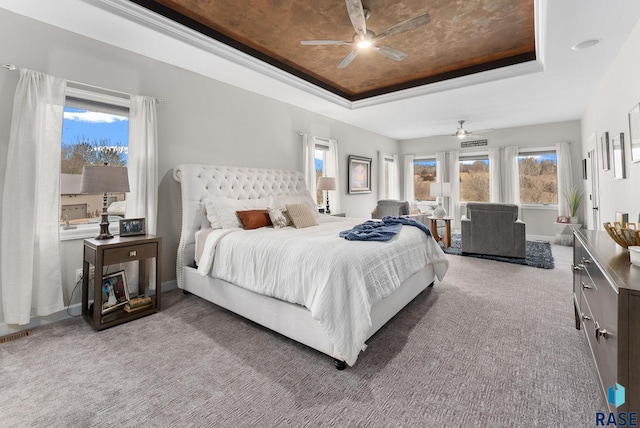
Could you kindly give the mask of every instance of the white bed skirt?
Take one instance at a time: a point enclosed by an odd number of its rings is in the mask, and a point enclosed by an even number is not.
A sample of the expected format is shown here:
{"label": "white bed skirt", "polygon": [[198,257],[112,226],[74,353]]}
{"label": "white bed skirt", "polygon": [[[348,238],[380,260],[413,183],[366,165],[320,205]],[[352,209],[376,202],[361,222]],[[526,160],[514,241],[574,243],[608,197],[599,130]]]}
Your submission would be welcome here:
{"label": "white bed skirt", "polygon": [[[339,360],[344,360],[335,350],[319,322],[313,319],[309,310],[302,306],[259,294],[219,279],[199,275],[195,268],[184,266],[183,271],[183,290],[203,298],[272,330]],[[371,315],[372,325],[367,336],[369,338],[426,288],[434,282],[435,276],[433,267],[429,265],[406,280],[394,293],[371,307]]]}

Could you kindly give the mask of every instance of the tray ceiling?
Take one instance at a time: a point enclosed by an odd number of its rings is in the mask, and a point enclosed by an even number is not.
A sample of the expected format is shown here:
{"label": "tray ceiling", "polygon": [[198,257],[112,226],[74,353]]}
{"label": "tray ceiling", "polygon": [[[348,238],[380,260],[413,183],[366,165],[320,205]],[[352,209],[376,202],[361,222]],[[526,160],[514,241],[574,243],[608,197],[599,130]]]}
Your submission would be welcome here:
{"label": "tray ceiling", "polygon": [[338,65],[354,48],[348,45],[303,46],[299,41],[313,39],[352,40],[355,32],[348,15],[344,0],[247,0],[240,2],[233,0],[133,0],[133,2],[347,99],[353,101],[519,63],[535,60],[534,0],[483,0],[471,1],[433,0],[426,2],[419,0],[392,1],[388,0],[364,0],[363,7],[371,12],[366,24],[367,29],[379,33],[397,23],[428,13],[431,19],[429,23],[405,32],[384,38],[380,44],[405,52],[407,56],[403,61],[394,61],[371,50],[363,51],[345,68],[339,70]]}

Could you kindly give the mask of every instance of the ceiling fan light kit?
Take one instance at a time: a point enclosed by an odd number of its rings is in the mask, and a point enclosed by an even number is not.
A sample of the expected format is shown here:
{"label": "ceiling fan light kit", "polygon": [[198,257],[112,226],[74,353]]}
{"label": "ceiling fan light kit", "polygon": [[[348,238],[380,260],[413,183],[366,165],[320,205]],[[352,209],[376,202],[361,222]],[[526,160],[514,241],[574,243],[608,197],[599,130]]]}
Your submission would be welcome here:
{"label": "ceiling fan light kit", "polygon": [[361,0],[345,0],[347,11],[352,24],[356,33],[351,42],[347,41],[333,40],[303,40],[299,43],[303,45],[350,45],[355,47],[339,64],[336,68],[345,68],[355,59],[358,54],[360,49],[366,49],[373,48],[373,50],[383,56],[395,61],[403,61],[407,56],[407,54],[394,48],[378,44],[378,42],[384,38],[406,32],[428,23],[431,19],[428,13],[397,23],[386,29],[377,35],[366,27],[366,21],[370,15],[370,11],[363,8]]}

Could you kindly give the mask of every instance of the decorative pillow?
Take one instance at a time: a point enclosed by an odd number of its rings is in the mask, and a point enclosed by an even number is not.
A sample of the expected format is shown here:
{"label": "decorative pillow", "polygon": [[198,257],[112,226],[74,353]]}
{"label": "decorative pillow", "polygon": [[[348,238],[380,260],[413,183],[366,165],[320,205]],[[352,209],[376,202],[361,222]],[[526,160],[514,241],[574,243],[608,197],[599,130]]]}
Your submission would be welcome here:
{"label": "decorative pillow", "polygon": [[295,228],[304,228],[317,225],[318,224],[313,212],[307,204],[302,203],[300,204],[287,204],[286,206],[287,212]]}
{"label": "decorative pillow", "polygon": [[286,209],[282,209],[278,208],[268,207],[268,211],[271,222],[276,229],[282,228],[291,225],[291,222],[287,214]]}
{"label": "decorative pillow", "polygon": [[242,224],[239,219],[236,213],[237,211],[254,210],[266,210],[272,200],[270,198],[252,199],[244,199],[212,198],[205,201],[207,216],[212,225],[211,228],[221,228],[225,229],[234,228],[241,228]]}
{"label": "decorative pillow", "polygon": [[303,203],[309,206],[314,216],[319,216],[316,202],[313,199],[309,192],[302,192],[300,193],[283,195],[273,196],[273,207],[284,209],[287,204],[299,204]]}
{"label": "decorative pillow", "polygon": [[236,213],[240,220],[245,230],[255,229],[268,226],[272,224],[268,211],[269,210],[256,210],[238,211]]}

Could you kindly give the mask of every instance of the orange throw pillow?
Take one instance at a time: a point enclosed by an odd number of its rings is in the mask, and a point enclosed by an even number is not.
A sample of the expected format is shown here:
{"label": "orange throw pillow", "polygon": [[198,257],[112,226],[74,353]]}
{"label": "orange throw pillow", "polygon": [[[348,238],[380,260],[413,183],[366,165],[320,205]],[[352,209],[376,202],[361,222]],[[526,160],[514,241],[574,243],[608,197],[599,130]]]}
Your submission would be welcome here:
{"label": "orange throw pillow", "polygon": [[246,211],[238,211],[236,212],[245,230],[249,230],[272,225],[268,210],[248,210]]}

